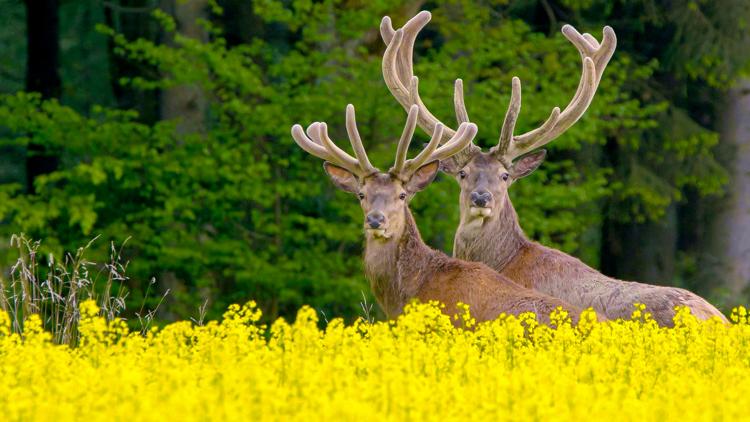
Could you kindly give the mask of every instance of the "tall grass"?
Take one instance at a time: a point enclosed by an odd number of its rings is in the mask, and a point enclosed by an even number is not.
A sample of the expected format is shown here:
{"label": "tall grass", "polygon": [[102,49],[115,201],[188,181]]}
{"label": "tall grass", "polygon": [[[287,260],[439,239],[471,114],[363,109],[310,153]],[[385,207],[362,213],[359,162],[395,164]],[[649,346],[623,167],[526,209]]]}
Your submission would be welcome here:
{"label": "tall grass", "polygon": [[125,288],[127,263],[121,258],[121,251],[127,240],[118,248],[111,242],[109,262],[100,264],[87,260],[86,254],[96,238],[73,253],[66,253],[61,261],[52,255],[40,258],[39,253],[40,242],[28,239],[23,235],[12,235],[10,246],[18,252],[18,259],[8,272],[7,279],[0,275],[0,308],[10,316],[13,331],[22,334],[24,325],[31,315],[39,315],[47,331],[53,334],[54,343],[73,345],[78,343],[79,304],[83,301],[90,299],[95,301],[99,307],[101,316],[110,321],[120,317],[121,312],[125,309],[125,300],[127,293]]}

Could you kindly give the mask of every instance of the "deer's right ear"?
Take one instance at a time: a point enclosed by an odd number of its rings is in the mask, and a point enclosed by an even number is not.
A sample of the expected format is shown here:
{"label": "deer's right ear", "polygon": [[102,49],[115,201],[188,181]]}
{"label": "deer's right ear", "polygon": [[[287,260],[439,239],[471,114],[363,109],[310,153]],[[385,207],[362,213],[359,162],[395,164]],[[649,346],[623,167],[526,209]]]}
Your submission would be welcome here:
{"label": "deer's right ear", "polygon": [[512,176],[517,179],[527,176],[542,164],[546,155],[546,150],[539,150],[523,157],[513,164],[511,171]]}
{"label": "deer's right ear", "polygon": [[328,162],[324,162],[323,168],[336,186],[344,191],[352,193],[357,193],[359,189],[359,183],[356,177],[351,172]]}
{"label": "deer's right ear", "polygon": [[414,193],[422,190],[434,180],[439,170],[440,162],[436,160],[424,165],[414,172],[411,178],[406,182],[405,187],[407,191]]}

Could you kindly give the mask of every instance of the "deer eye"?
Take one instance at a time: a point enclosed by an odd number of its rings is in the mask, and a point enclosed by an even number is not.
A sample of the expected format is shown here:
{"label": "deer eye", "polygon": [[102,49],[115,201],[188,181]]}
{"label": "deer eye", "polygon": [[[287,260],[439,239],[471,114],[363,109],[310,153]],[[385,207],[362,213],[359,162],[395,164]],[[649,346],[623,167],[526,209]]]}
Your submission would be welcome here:
{"label": "deer eye", "polygon": [[458,172],[459,177],[462,179],[464,179],[466,176],[467,175],[465,171],[462,170]]}
{"label": "deer eye", "polygon": [[503,173],[502,176],[501,175],[503,181],[507,181],[509,177],[509,174],[507,173]]}
{"label": "deer eye", "polygon": [[405,195],[407,194],[402,192],[399,196],[400,201],[401,200],[405,200],[407,195]]}
{"label": "deer eye", "polygon": [[360,200],[363,200],[365,198],[365,194],[361,192],[357,194],[359,195],[358,196]]}

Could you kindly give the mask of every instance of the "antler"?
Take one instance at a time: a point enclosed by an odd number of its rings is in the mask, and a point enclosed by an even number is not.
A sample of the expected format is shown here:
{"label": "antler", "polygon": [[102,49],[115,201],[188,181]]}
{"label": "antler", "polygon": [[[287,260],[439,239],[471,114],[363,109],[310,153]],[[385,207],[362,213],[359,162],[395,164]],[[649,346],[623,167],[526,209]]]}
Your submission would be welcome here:
{"label": "antler", "polygon": [[355,156],[353,157],[341,149],[329,138],[326,123],[316,122],[309,126],[306,133],[298,123],[293,126],[291,132],[295,141],[302,149],[315,156],[345,169],[361,178],[380,171],[370,163],[364,148],[356,126],[355,111],[353,105],[349,104],[346,110],[346,127]]}
{"label": "antler", "polygon": [[504,120],[498,145],[489,151],[509,165],[516,158],[548,143],[555,139],[576,122],[584,113],[590,104],[593,98],[603,73],[616,48],[616,35],[611,27],[605,26],[603,30],[603,39],[601,45],[594,37],[587,33],[582,35],[570,25],[565,25],[562,29],[563,34],[580,52],[583,66],[582,75],[576,93],[562,112],[556,106],[552,111],[549,117],[540,127],[518,136],[513,135],[515,125],[521,106],[521,86],[520,81],[516,76],[512,80],[512,92],[509,107]]}
{"label": "antler", "polygon": [[[520,80],[514,76],[512,83],[512,93],[509,107],[505,117],[498,145],[491,149],[492,153],[509,164],[513,159],[542,146],[553,140],[574,124],[585,112],[592,100],[604,71],[616,48],[616,37],[612,27],[606,26],[603,30],[603,38],[601,44],[591,35],[587,33],[582,35],[570,25],[565,25],[562,29],[563,34],[580,52],[582,59],[582,75],[576,93],[563,111],[555,107],[548,118],[540,127],[518,136],[513,135],[521,104],[521,89]],[[417,105],[420,111],[417,124],[427,132],[433,132],[438,124],[442,124],[426,107],[419,96],[418,87],[418,78],[413,75],[413,50],[416,37],[419,32],[431,19],[431,14],[425,10],[410,19],[400,30],[394,30],[390,18],[386,16],[382,20],[380,28],[381,35],[387,47],[383,57],[382,70],[386,85],[398,102],[407,110],[413,105]],[[459,123],[469,122],[464,102],[462,80],[457,78],[454,89],[454,104],[456,116]],[[442,140],[447,140],[454,136],[456,132],[445,126]],[[462,152],[468,156],[480,149],[473,144]]]}
{"label": "antler", "polygon": [[[328,136],[326,123],[316,122],[307,127],[307,135],[298,123],[293,126],[291,132],[295,141],[302,149],[315,156],[345,169],[359,177],[363,178],[380,171],[370,163],[364,148],[356,126],[355,112],[354,105],[348,104],[346,111],[346,127],[356,158],[341,150]],[[473,139],[477,132],[476,124],[466,122],[462,123],[452,137],[443,146],[438,145],[444,134],[444,127],[441,123],[437,123],[430,142],[424,148],[414,159],[406,160],[408,149],[412,139],[420,111],[418,105],[412,105],[409,110],[407,120],[397,148],[395,163],[389,172],[402,179],[407,179],[424,164],[433,161],[446,159],[462,151]]]}
{"label": "antler", "polygon": [[444,160],[453,156],[465,149],[471,143],[477,132],[477,127],[474,123],[463,122],[446,143],[441,146],[439,144],[446,130],[442,123],[436,122],[431,140],[415,158],[406,161],[407,152],[421,111],[419,105],[413,104],[409,109],[406,125],[399,142],[394,166],[388,171],[402,179],[407,179],[424,164],[437,160]]}
{"label": "antler", "polygon": [[[438,143],[449,142],[456,137],[457,132],[440,121],[430,112],[421,99],[418,90],[418,79],[413,73],[413,53],[414,43],[419,32],[431,19],[431,12],[423,11],[412,18],[400,30],[394,30],[390,19],[387,15],[382,20],[380,28],[381,35],[387,47],[383,57],[382,68],[383,77],[389,90],[399,103],[408,111],[414,105],[418,106],[419,113],[416,122],[418,126],[428,133],[434,134],[438,125],[443,127]],[[462,80],[457,78],[454,88],[454,106],[457,119],[459,124],[468,123],[469,119],[464,103]],[[480,148],[472,145],[463,150],[467,153],[472,153]]]}

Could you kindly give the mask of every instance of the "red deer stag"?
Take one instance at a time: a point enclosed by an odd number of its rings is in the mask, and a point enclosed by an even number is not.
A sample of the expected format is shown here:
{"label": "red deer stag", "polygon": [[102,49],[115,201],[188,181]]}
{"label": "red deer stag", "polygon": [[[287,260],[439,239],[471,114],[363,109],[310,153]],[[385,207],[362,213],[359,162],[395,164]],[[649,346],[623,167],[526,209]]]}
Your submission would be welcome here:
{"label": "red deer stag", "polygon": [[408,148],[415,129],[419,110],[417,106],[410,107],[406,125],[397,148],[395,163],[387,172],[380,171],[370,163],[356,127],[354,107],[349,105],[346,111],[346,127],[355,158],[336,146],[328,136],[326,123],[312,123],[305,132],[300,125],[294,125],[291,132],[296,143],[305,151],[325,161],[324,169],[338,188],[357,195],[364,213],[364,227],[366,235],[365,262],[366,274],[378,302],[389,318],[399,315],[407,302],[413,298],[423,301],[436,300],[446,304],[446,314],[455,314],[457,302],[467,303],[477,321],[492,320],[502,313],[517,314],[528,311],[536,312],[540,321],[549,322],[549,313],[558,307],[566,308],[576,320],[581,310],[559,300],[520,286],[481,263],[460,261],[430,248],[423,242],[408,205],[413,195],[431,183],[439,169],[439,161],[447,159],[462,150],[471,142],[477,131],[476,124],[464,122],[444,145],[438,146],[444,131],[442,124],[435,125],[431,141],[415,158],[406,160]]}
{"label": "red deer stag", "polygon": [[[473,144],[443,163],[442,170],[455,176],[460,186],[460,223],[454,239],[454,256],[461,259],[482,262],[518,283],[582,308],[591,307],[610,319],[629,318],[635,302],[642,303],[660,325],[671,325],[676,305],[688,306],[697,318],[706,319],[715,316],[726,322],[725,317],[714,307],[702,298],[684,289],[623,281],[605,276],[572,256],[527,239],[522,230],[507,191],[512,182],[529,174],[541,164],[545,156],[545,150],[536,150],[559,136],[582,116],[592,100],[604,70],[615,50],[616,38],[613,29],[605,26],[601,44],[590,33],[582,35],[569,25],[562,27],[563,34],[579,51],[582,58],[582,75],[575,95],[564,110],[555,107],[549,117],[540,127],[520,135],[513,134],[521,103],[521,87],[519,78],[513,77],[510,104],[503,123],[498,144],[486,153]],[[381,35],[387,46],[382,63],[383,76],[392,95],[407,111],[416,104],[420,111],[418,125],[428,133],[443,125],[425,106],[418,93],[418,79],[413,74],[412,56],[416,36],[431,18],[430,13],[423,11],[406,23],[403,28],[395,32],[389,18],[384,16],[381,25]],[[455,84],[454,99],[455,111],[459,124],[469,120],[464,104],[461,79]],[[456,133],[445,126],[440,143],[450,138]]]}

